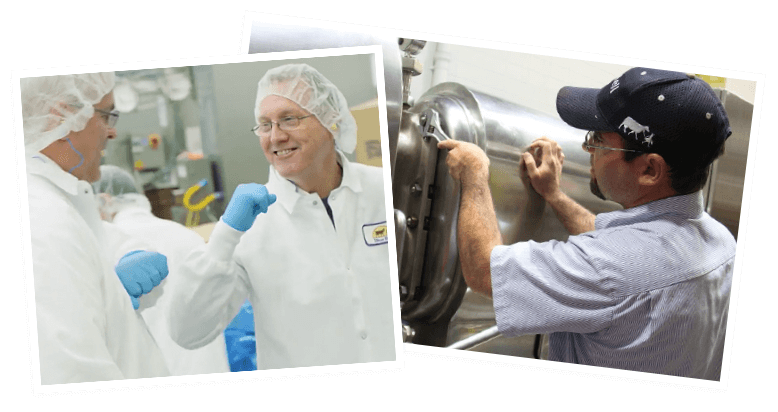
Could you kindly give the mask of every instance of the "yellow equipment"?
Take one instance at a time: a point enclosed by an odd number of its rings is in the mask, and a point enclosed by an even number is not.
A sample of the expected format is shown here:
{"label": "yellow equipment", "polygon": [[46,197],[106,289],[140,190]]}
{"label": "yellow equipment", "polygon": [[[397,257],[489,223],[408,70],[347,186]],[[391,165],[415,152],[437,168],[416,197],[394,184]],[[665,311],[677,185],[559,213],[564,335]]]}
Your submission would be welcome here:
{"label": "yellow equipment", "polygon": [[183,205],[188,211],[185,225],[188,227],[193,227],[198,225],[200,219],[199,212],[205,208],[212,201],[220,197],[220,193],[214,193],[210,194],[197,204],[192,205],[190,202],[191,198],[198,190],[206,185],[207,181],[203,179],[195,185],[191,186],[185,193],[183,197]]}

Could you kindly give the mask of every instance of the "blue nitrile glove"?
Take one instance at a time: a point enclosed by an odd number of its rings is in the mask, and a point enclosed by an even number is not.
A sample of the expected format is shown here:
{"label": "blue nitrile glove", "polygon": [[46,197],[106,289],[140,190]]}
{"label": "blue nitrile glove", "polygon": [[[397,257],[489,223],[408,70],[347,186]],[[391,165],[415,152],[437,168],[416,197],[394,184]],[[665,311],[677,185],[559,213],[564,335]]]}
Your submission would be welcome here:
{"label": "blue nitrile glove", "polygon": [[164,255],[154,252],[136,250],[128,253],[121,258],[115,267],[115,271],[129,295],[135,310],[139,309],[139,297],[149,292],[163,280],[168,274],[167,258]]}
{"label": "blue nitrile glove", "polygon": [[257,370],[256,340],[254,334],[241,334],[241,331],[233,330],[226,330],[224,334],[226,343],[229,366],[231,372],[248,371]]}
{"label": "blue nitrile glove", "polygon": [[238,185],[221,219],[231,227],[239,231],[246,231],[251,227],[256,217],[261,213],[267,212],[269,206],[276,201],[276,195],[268,193],[264,185],[253,183]]}
{"label": "blue nitrile glove", "polygon": [[248,299],[242,306],[240,311],[226,328],[224,332],[226,347],[231,372],[257,370],[257,359],[253,309]]}

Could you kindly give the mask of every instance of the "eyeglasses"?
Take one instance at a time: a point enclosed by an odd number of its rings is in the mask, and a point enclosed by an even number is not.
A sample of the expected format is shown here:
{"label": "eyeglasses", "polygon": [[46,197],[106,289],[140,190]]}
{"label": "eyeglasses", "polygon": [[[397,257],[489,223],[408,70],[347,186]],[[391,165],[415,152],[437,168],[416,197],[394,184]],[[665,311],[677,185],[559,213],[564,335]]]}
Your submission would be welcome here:
{"label": "eyeglasses", "polygon": [[256,126],[251,129],[256,135],[261,137],[265,136],[269,136],[272,129],[272,125],[276,124],[280,130],[287,131],[291,131],[295,129],[300,125],[300,120],[313,116],[313,114],[309,114],[311,115],[297,117],[293,116],[286,117],[277,122],[269,121],[263,122]]}
{"label": "eyeglasses", "polygon": [[593,145],[591,142],[598,143],[603,141],[602,137],[602,133],[598,131],[589,131],[585,136],[585,140],[582,144],[582,149],[588,153],[593,153],[594,149],[599,149],[620,151],[629,152],[642,153],[646,152],[636,150],[615,148]]}
{"label": "eyeglasses", "polygon": [[100,113],[109,128],[114,128],[117,124],[120,113],[115,110],[109,112],[100,109],[94,108],[94,111]]}
{"label": "eyeglasses", "polygon": [[[116,110],[111,111],[107,111],[96,108],[93,107],[94,111],[101,114],[101,116],[109,128],[114,128],[118,121],[119,116],[120,112]],[[81,109],[85,106],[82,104],[75,104],[71,103],[70,106]]]}

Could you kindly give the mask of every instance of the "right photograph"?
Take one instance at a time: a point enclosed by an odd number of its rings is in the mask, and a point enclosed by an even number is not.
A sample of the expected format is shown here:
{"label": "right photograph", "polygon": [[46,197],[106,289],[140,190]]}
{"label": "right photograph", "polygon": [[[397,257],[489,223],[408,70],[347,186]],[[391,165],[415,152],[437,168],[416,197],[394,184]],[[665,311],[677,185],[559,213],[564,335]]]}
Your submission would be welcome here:
{"label": "right photograph", "polygon": [[[320,29],[254,24],[250,38],[274,38],[274,48],[309,49],[366,44],[383,44],[399,285],[404,341],[414,344],[706,380],[720,381],[733,282],[736,252],[756,82],[659,67],[637,67],[387,36],[357,35]],[[250,40],[249,53],[275,51]],[[316,36],[289,35],[314,29]]]}

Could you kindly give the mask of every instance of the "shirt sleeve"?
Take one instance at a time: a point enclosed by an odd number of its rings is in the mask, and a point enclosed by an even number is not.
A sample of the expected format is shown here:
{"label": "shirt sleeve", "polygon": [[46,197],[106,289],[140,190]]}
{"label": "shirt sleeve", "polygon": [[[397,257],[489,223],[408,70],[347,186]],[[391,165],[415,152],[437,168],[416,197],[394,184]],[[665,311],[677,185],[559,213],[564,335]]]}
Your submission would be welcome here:
{"label": "shirt sleeve", "polygon": [[[43,212],[36,210],[39,203],[31,202],[31,237],[33,269],[41,379],[41,384],[53,384],[124,379],[123,374],[107,347],[105,301],[102,287],[104,272],[100,253],[95,254],[97,243],[81,227],[79,232],[71,224],[78,216],[53,215],[50,210]],[[63,205],[54,205],[51,210],[66,207]]]}
{"label": "shirt sleeve", "polygon": [[171,338],[185,349],[196,349],[206,345],[220,335],[238,312],[248,296],[248,279],[246,271],[233,258],[234,251],[243,233],[238,231],[219,220],[212,233],[208,243],[190,252],[177,268],[178,272],[174,278],[169,279],[170,283],[167,290],[171,293],[168,310],[168,315]]}
{"label": "shirt sleeve", "polygon": [[[120,260],[128,253],[137,250],[160,252],[150,245],[132,236],[113,224],[108,222],[101,222],[105,236],[105,243],[110,266],[114,269]],[[139,299],[139,305],[138,312],[142,313],[147,309],[155,306],[163,294],[164,289],[167,282],[167,277],[148,293],[143,295]],[[168,257],[168,265],[170,265],[170,258]]]}
{"label": "shirt sleeve", "polygon": [[523,242],[508,246],[498,246],[491,252],[491,274],[494,306],[499,332],[507,336],[557,332],[592,333],[607,328],[613,318],[613,283],[596,268],[596,259],[586,251],[591,241],[581,237],[571,237],[568,242],[551,241],[543,243]]}

